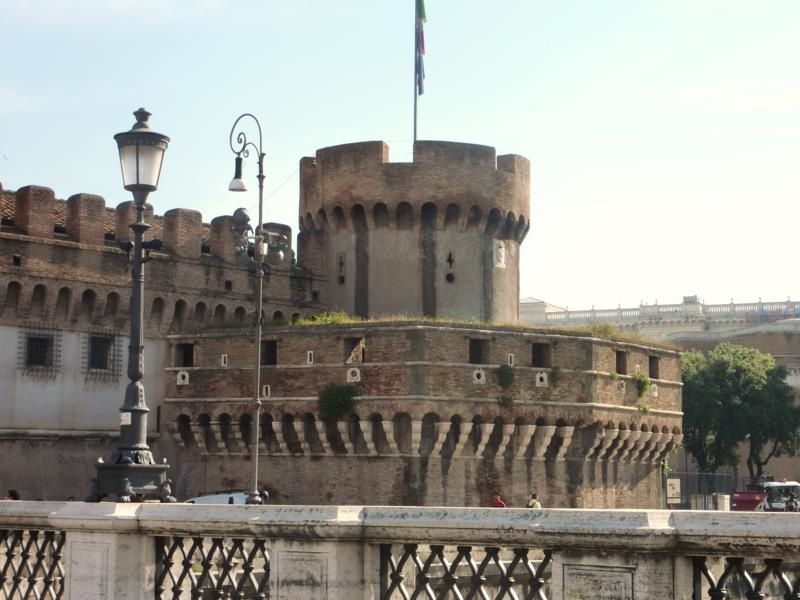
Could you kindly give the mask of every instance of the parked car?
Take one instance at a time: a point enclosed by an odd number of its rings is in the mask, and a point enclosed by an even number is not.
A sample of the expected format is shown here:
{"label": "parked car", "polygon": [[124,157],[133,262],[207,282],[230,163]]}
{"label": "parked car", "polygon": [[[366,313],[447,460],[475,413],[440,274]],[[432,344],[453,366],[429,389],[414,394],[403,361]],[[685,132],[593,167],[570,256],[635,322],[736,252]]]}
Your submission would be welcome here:
{"label": "parked car", "polygon": [[232,491],[228,492],[221,492],[204,495],[186,500],[187,503],[198,504],[245,504],[249,494],[248,492],[240,491]]}
{"label": "parked car", "polygon": [[[226,492],[216,492],[189,499],[185,502],[195,504],[246,504],[251,492],[244,491],[230,491]],[[263,504],[267,503],[270,499],[270,493],[266,490],[262,490],[260,494]]]}

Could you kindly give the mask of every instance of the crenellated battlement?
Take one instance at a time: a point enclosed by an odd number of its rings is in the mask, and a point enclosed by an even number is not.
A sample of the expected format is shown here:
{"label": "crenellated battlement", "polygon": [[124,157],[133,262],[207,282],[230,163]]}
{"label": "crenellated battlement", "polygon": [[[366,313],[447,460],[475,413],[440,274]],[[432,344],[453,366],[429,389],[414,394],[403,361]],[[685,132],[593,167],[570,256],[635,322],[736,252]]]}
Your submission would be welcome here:
{"label": "crenellated battlement", "polygon": [[300,162],[300,228],[303,233],[329,229],[351,231],[376,228],[416,229],[428,226],[437,229],[451,228],[462,232],[471,229],[482,231],[500,239],[512,239],[520,243],[530,227],[530,162],[518,154],[497,156],[494,148],[480,145],[438,141],[420,141],[415,143],[413,163],[390,163],[388,145],[380,140],[329,147],[318,150],[315,157],[305,157]]}
{"label": "crenellated battlement", "polygon": [[[66,200],[56,199],[54,191],[48,187],[29,185],[14,191],[4,190],[0,183],[0,234],[8,233],[37,238],[101,247],[108,245],[116,247],[118,243],[133,240],[130,226],[136,219],[136,209],[133,201],[122,202],[114,208],[107,207],[103,196],[85,193],[74,194]],[[203,256],[211,255],[227,263],[235,263],[236,256],[230,215],[214,218],[210,225],[204,222],[201,213],[192,209],[179,208],[168,210],[163,216],[154,214],[153,207],[147,203],[144,217],[150,228],[145,235],[145,239],[160,238],[164,243],[163,252],[187,259],[199,259]],[[286,236],[288,244],[283,266],[290,267],[292,259],[291,227],[283,224],[269,224]]]}

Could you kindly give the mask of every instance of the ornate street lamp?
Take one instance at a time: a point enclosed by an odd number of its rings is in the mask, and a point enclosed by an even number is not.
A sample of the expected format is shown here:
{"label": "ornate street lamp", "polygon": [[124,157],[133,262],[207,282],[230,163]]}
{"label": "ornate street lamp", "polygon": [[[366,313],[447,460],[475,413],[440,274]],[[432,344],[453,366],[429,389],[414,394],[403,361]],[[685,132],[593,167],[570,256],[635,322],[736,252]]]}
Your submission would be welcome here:
{"label": "ornate street lamp", "polygon": [[[236,155],[234,176],[229,185],[229,191],[246,192],[247,188],[242,177],[242,168],[243,158],[249,157],[251,147],[257,154],[258,164],[258,220],[253,237],[248,236],[249,230],[247,210],[239,208],[234,215],[234,229],[242,238],[242,252],[251,256],[254,263],[257,280],[255,322],[256,326],[255,345],[254,410],[252,437],[251,441],[253,470],[252,477],[252,489],[247,500],[247,504],[260,504],[262,500],[258,489],[260,425],[261,391],[261,343],[263,320],[263,278],[266,258],[271,262],[280,263],[284,256],[283,250],[286,246],[286,240],[277,235],[272,240],[272,234],[263,230],[263,186],[264,178],[263,163],[265,155],[262,149],[262,131],[259,120],[251,113],[245,113],[236,118],[230,133],[229,143],[232,151]],[[248,118],[255,122],[258,132],[258,146],[248,140],[245,133],[241,128],[237,134],[237,127],[243,118]]]}
{"label": "ornate street lamp", "polygon": [[114,136],[118,145],[124,188],[133,194],[137,214],[135,223],[130,225],[134,235],[134,241],[120,244],[122,249],[127,250],[131,266],[132,286],[130,308],[130,340],[127,373],[130,380],[126,388],[124,402],[120,409],[120,445],[107,462],[98,461],[96,487],[93,493],[97,501],[105,496],[114,496],[123,501],[129,501],[133,495],[150,495],[161,494],[164,501],[172,500],[166,473],[169,467],[165,464],[156,464],[147,443],[147,409],[144,386],[141,381],[144,373],[143,348],[144,344],[143,325],[143,303],[144,263],[150,259],[149,252],[163,247],[160,240],[143,241],[143,235],[151,227],[144,222],[145,203],[149,193],[157,189],[163,158],[169,142],[169,137],[151,130],[148,121],[151,113],[141,108],[134,113],[136,121],[131,130]]}

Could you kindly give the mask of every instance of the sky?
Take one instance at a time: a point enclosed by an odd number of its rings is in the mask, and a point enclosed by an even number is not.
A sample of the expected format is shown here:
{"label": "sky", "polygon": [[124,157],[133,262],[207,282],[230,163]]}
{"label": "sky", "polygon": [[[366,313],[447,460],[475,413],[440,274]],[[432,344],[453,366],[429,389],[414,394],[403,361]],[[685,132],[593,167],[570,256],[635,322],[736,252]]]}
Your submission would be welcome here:
{"label": "sky", "polygon": [[[419,138],[484,144],[529,158],[532,168],[531,229],[522,247],[520,293],[574,309],[675,303],[694,293],[707,303],[800,300],[800,281],[792,274],[800,213],[800,8],[798,0],[603,0],[481,0],[427,0],[425,94],[419,98]],[[258,214],[254,159],[244,164],[251,190],[246,195],[227,192],[234,159],[227,140],[235,118],[247,111],[261,120],[265,158],[265,220],[288,223],[297,231],[298,161],[320,148],[354,141],[383,140],[389,144],[391,161],[411,161],[413,94],[413,0],[0,0],[3,28],[0,56],[0,184],[11,190],[30,184],[50,186],[61,199],[82,192],[100,194],[109,207],[130,199],[122,186],[114,134],[129,129],[139,105],[152,111],[152,128],[171,136],[158,191],[148,198],[159,215],[174,207],[197,208],[206,222],[241,205]]]}

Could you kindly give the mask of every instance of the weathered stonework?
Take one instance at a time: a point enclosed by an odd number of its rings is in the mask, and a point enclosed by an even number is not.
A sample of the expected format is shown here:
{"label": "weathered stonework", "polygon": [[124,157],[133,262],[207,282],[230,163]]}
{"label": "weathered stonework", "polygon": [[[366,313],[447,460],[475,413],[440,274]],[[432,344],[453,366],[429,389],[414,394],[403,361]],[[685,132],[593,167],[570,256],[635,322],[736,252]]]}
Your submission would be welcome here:
{"label": "weathered stonework", "polygon": [[[534,489],[550,507],[652,507],[660,505],[660,460],[682,440],[679,355],[663,348],[593,338],[565,331],[527,329],[503,323],[516,321],[518,309],[519,246],[529,229],[529,164],[522,156],[496,156],[492,147],[418,141],[414,163],[388,163],[385,144],[373,142],[324,149],[301,163],[299,257],[289,249],[282,264],[271,265],[266,275],[261,383],[270,388],[262,412],[260,477],[277,501],[291,503],[361,503],[482,506],[498,491],[513,505],[522,505]],[[79,193],[62,202],[49,189],[30,186],[15,193],[0,189],[0,333],[5,344],[0,352],[0,453],[17,458],[0,464],[0,481],[11,481],[28,497],[57,498],[86,495],[89,477],[71,485],[58,478],[65,465],[86,467],[87,454],[107,455],[113,445],[126,376],[130,275],[119,241],[127,241],[134,210],[130,201],[109,210],[101,197]],[[181,498],[216,489],[247,488],[251,483],[255,282],[247,262],[235,253],[230,216],[215,217],[207,226],[198,212],[176,208],[160,218],[149,210],[147,238],[159,237],[166,243],[145,266],[145,386],[150,409],[149,432],[154,455],[169,459],[176,492]],[[401,319],[324,326],[288,325],[298,319],[334,309],[367,316],[390,313],[472,319],[472,324]],[[316,396],[327,383],[356,384],[360,393],[354,413],[337,422],[320,419]],[[643,396],[636,389],[635,374],[647,375],[655,385]],[[514,380],[500,384],[499,366],[511,365]],[[270,223],[264,227],[292,239],[288,226]],[[95,364],[97,346],[113,352]]]}

